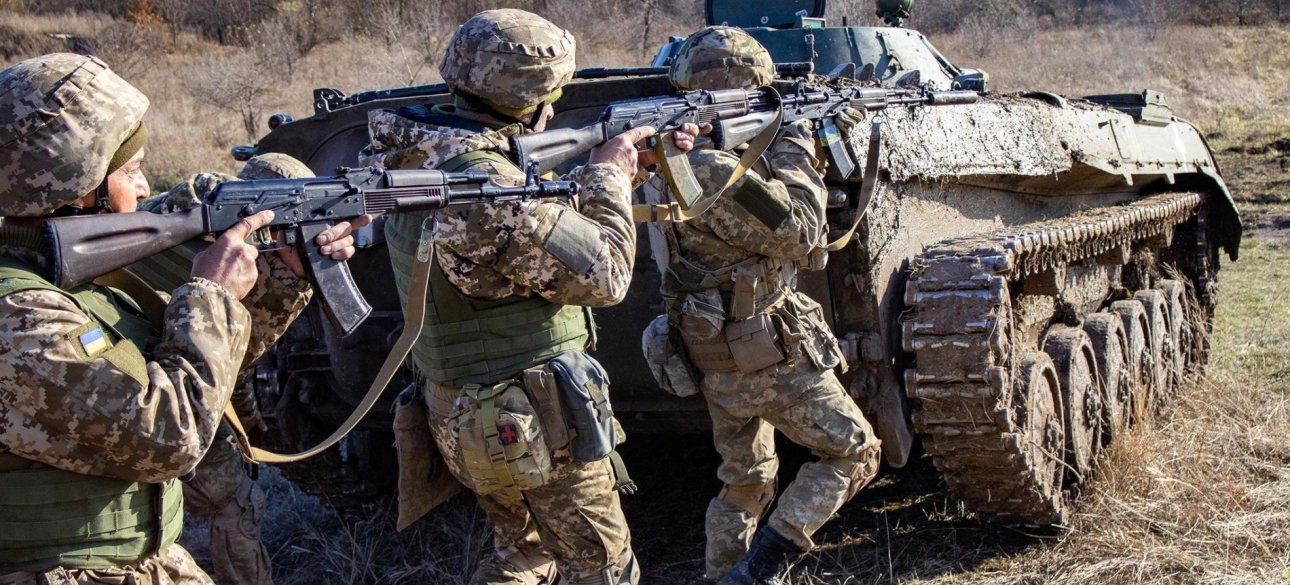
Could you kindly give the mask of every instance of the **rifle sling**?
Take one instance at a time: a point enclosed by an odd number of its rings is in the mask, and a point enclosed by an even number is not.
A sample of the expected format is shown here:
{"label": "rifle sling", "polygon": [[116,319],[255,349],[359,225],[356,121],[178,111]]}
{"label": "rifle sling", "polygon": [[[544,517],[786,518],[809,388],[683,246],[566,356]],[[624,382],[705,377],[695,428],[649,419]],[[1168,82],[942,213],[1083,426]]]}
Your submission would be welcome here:
{"label": "rifle sling", "polygon": [[405,316],[405,327],[383,364],[362,401],[336,431],[317,445],[305,451],[288,455],[279,454],[252,446],[240,421],[231,404],[226,407],[223,416],[233,430],[233,435],[240,447],[243,458],[249,462],[268,463],[284,463],[298,461],[311,457],[331,447],[355,428],[377,401],[409,353],[422,331],[431,262],[435,261],[432,255],[425,260],[417,259],[414,264],[411,284],[408,295]]}
{"label": "rifle sling", "polygon": [[119,269],[94,278],[93,282],[99,285],[118,289],[131,298],[139,307],[157,331],[164,331],[164,314],[168,303],[158,292],[137,276],[127,269]]}
{"label": "rifle sling", "polygon": [[[687,209],[674,202],[666,204],[644,204],[632,205],[633,220],[637,222],[686,221],[697,217],[708,210],[726,191],[743,177],[749,169],[753,167],[774,141],[783,122],[783,109],[777,109],[776,119],[751,141],[739,160],[738,164],[724,185],[712,195],[701,199],[693,206]],[[656,149],[662,170],[667,178],[670,190],[675,193],[677,189],[677,183],[694,181],[693,171],[687,164],[668,167],[670,159],[663,153],[671,139],[670,135],[660,137]]]}
{"label": "rifle sling", "polygon": [[854,208],[855,217],[851,226],[844,234],[827,244],[826,249],[831,252],[843,249],[851,240],[866,214],[868,208],[871,203],[876,190],[880,150],[881,120],[875,120],[872,124],[865,169],[857,202]]}

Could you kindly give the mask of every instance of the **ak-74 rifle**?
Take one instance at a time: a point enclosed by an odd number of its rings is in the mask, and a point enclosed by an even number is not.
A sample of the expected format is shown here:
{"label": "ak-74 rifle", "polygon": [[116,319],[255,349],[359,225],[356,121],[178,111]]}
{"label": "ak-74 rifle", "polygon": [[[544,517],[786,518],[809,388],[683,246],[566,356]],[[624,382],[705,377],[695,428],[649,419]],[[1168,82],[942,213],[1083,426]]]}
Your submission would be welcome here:
{"label": "ak-74 rifle", "polygon": [[[790,92],[782,94],[770,87],[747,90],[696,90],[677,95],[621,101],[609,104],[597,122],[582,128],[551,130],[512,137],[512,159],[530,174],[547,172],[627,130],[642,126],[653,126],[661,134],[680,128],[684,123],[712,124],[711,138],[718,149],[728,150],[745,143],[751,144],[744,158],[757,159],[783,124],[805,119],[815,121],[815,130],[828,154],[830,165],[839,178],[845,180],[855,172],[855,164],[833,119],[846,108],[874,111],[895,107],[933,106],[975,103],[979,97],[977,92],[965,90],[933,91],[925,87],[881,88],[860,87],[838,88],[809,88],[798,82]],[[697,215],[696,206],[702,194],[688,167],[683,154],[676,150],[669,140],[657,140],[665,164],[680,211],[672,219],[683,219]],[[739,178],[732,175],[731,184]]]}
{"label": "ak-74 rifle", "polygon": [[345,262],[330,259],[313,240],[330,225],[366,214],[396,213],[439,209],[452,205],[546,197],[575,195],[580,187],[574,182],[532,180],[521,186],[500,186],[482,171],[452,173],[433,170],[387,170],[361,168],[339,170],[338,176],[225,182],[216,187],[202,203],[186,210],[163,214],[143,212],[57,218],[45,221],[43,247],[51,252],[48,279],[62,288],[71,288],[197,237],[222,233],[244,217],[269,209],[275,214],[267,229],[283,233],[281,244],[273,239],[256,239],[261,251],[275,250],[284,245],[299,245],[326,314],[343,336],[355,330],[372,310],[362,296]]}

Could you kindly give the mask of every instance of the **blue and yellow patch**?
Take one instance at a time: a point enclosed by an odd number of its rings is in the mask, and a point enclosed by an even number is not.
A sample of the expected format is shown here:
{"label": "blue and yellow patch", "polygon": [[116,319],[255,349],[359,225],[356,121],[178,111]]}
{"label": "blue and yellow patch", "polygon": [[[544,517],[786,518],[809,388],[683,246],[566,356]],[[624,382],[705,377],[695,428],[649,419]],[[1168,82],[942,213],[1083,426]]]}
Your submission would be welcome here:
{"label": "blue and yellow patch", "polygon": [[109,344],[100,327],[94,327],[79,335],[78,338],[84,350],[87,355],[94,355],[108,349]]}

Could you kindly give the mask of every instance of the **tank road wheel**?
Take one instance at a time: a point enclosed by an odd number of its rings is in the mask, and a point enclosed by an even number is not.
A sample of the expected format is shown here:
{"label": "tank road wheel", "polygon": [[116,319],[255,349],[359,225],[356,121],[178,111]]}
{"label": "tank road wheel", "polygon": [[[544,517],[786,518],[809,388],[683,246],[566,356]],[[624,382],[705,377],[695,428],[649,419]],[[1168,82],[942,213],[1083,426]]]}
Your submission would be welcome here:
{"label": "tank road wheel", "polygon": [[1041,524],[1058,524],[1064,521],[1065,505],[1062,490],[1066,467],[1064,456],[1066,440],[1058,375],[1050,357],[1043,352],[1029,351],[1021,355],[1019,362],[1019,375],[1014,390],[1013,411],[1022,443],[1021,452],[1034,479],[1033,489],[1037,492],[1038,501],[1031,518]]}
{"label": "tank road wheel", "polygon": [[1130,400],[1127,408],[1130,424],[1141,424],[1149,412],[1149,394],[1151,370],[1149,324],[1145,310],[1140,302],[1132,300],[1125,300],[1112,303],[1111,312],[1119,318],[1126,342],[1126,366],[1130,387]]}
{"label": "tank road wheel", "polygon": [[1151,362],[1148,379],[1150,386],[1148,393],[1148,405],[1152,412],[1158,412],[1170,392],[1167,362],[1172,358],[1166,353],[1168,338],[1168,310],[1163,292],[1155,290],[1144,290],[1135,292],[1134,299],[1143,305],[1148,323],[1148,345]]}
{"label": "tank road wheel", "polygon": [[1090,340],[1095,351],[1100,378],[1105,417],[1103,421],[1103,444],[1108,445],[1127,430],[1133,396],[1133,381],[1127,351],[1128,343],[1119,317],[1113,313],[1099,312],[1087,317],[1083,327]]}
{"label": "tank road wheel", "polygon": [[1051,328],[1045,338],[1044,350],[1053,360],[1060,384],[1065,421],[1067,444],[1067,461],[1075,474],[1071,479],[1073,483],[1079,483],[1091,473],[1093,462],[1102,444],[1102,420],[1104,416],[1098,384],[1096,355],[1089,339],[1082,329],[1057,324]]}
{"label": "tank road wheel", "polygon": [[1167,328],[1168,338],[1166,348],[1166,357],[1171,387],[1176,389],[1181,386],[1188,364],[1190,325],[1187,312],[1184,304],[1185,286],[1177,280],[1160,280],[1154,288],[1164,294],[1167,310],[1168,324]]}

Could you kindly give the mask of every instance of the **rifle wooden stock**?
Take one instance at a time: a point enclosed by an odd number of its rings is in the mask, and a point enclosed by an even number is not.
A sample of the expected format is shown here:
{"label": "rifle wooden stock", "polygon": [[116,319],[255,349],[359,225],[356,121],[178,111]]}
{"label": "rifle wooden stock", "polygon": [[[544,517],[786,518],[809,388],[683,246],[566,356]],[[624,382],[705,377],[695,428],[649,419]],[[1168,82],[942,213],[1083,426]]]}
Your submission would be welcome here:
{"label": "rifle wooden stock", "polygon": [[200,207],[168,214],[156,214],[143,212],[62,218],[44,223],[45,236],[53,249],[51,256],[52,282],[64,289],[74,288],[104,274],[113,271],[207,233],[204,216]]}

